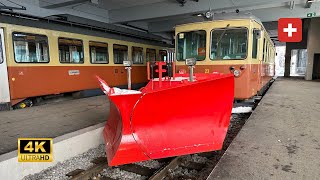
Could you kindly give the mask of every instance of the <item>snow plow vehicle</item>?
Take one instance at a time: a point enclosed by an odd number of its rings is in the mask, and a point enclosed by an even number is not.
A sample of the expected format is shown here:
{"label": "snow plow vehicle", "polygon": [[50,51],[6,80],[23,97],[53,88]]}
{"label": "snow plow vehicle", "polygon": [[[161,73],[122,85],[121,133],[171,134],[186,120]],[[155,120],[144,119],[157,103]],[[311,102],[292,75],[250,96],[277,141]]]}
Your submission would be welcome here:
{"label": "snow plow vehicle", "polygon": [[213,151],[221,149],[228,129],[234,97],[234,78],[232,74],[225,74],[215,73],[207,74],[203,73],[193,74],[176,74],[171,78],[162,76],[161,62],[159,62],[159,78],[151,79],[147,85],[142,89],[138,91],[132,90],[125,90],[117,88],[110,88],[103,79],[97,77],[101,87],[110,100],[110,113],[103,132],[106,148],[106,153],[109,166],[113,166],[131,163],[153,159],[157,159],[201,152]]}

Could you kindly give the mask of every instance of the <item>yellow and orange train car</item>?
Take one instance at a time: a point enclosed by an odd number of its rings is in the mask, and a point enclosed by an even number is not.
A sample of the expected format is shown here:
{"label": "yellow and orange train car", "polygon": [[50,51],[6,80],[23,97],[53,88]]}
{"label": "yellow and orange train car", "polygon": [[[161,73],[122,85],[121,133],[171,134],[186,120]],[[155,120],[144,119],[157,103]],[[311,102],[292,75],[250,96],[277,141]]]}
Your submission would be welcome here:
{"label": "yellow and orange train car", "polygon": [[179,25],[175,28],[176,42],[176,70],[182,72],[188,71],[184,61],[188,58],[197,58],[197,64],[194,69],[194,72],[209,73],[216,71],[222,73],[233,73],[235,77],[235,100],[243,100],[251,98],[261,92],[275,74],[275,47],[267,32],[260,21],[256,18],[252,16],[241,16],[223,19]]}
{"label": "yellow and orange train car", "polygon": [[158,57],[164,58],[168,46],[162,43],[132,37],[128,38],[122,35],[113,35],[106,36],[107,33],[63,25],[35,21],[12,17],[1,17],[0,30],[1,41],[0,50],[0,106],[6,107],[15,105],[23,101],[27,98],[58,94],[99,88],[94,76],[98,75],[109,83],[110,86],[122,86],[127,84],[127,76],[125,68],[122,64],[124,60],[132,60],[132,82],[133,86],[142,84],[147,82],[146,60],[154,60]]}

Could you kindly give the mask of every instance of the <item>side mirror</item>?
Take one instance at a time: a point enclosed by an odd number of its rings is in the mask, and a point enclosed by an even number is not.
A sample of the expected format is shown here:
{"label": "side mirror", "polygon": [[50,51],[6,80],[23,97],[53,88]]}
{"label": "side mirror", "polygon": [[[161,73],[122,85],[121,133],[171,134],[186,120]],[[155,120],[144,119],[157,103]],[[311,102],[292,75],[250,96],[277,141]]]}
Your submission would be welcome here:
{"label": "side mirror", "polygon": [[132,63],[131,61],[127,60],[125,61],[123,61],[123,65],[126,67],[131,67]]}
{"label": "side mirror", "polygon": [[187,58],[185,61],[186,65],[189,66],[195,66],[196,64],[196,58]]}
{"label": "side mirror", "polygon": [[257,39],[260,39],[261,37],[261,30],[257,29],[254,29],[253,33],[254,33]]}

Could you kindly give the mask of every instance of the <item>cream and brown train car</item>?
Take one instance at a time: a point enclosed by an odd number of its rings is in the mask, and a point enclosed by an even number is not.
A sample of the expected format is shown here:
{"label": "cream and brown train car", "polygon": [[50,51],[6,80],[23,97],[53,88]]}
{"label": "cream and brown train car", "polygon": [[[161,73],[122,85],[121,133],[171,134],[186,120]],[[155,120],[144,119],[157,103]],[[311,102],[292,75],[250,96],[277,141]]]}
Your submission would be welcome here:
{"label": "cream and brown train car", "polygon": [[110,38],[106,37],[104,32],[97,32],[93,30],[71,27],[64,25],[52,24],[45,22],[41,24],[36,21],[26,20],[11,17],[5,22],[1,21],[0,28],[1,43],[0,50],[0,106],[5,107],[12,106],[24,101],[27,98],[58,94],[69,92],[75,92],[99,88],[99,86],[94,75],[98,75],[105,80],[111,86],[125,86],[127,83],[127,72],[122,64],[124,60],[132,60],[132,82],[133,86],[142,84],[147,82],[147,78],[146,61],[154,60],[160,56],[164,59],[166,46],[158,42],[149,43],[144,39],[143,41],[136,38],[128,38],[114,35]]}
{"label": "cream and brown train car", "polygon": [[260,21],[253,17],[243,17],[239,18],[216,20],[180,25],[175,28],[176,42],[176,71],[189,71],[185,64],[186,58],[197,58],[197,63],[194,72],[205,73],[211,73],[215,71],[222,73],[233,73],[235,77],[235,100],[241,100],[248,99],[258,94],[273,77],[275,74],[275,50],[274,45]]}

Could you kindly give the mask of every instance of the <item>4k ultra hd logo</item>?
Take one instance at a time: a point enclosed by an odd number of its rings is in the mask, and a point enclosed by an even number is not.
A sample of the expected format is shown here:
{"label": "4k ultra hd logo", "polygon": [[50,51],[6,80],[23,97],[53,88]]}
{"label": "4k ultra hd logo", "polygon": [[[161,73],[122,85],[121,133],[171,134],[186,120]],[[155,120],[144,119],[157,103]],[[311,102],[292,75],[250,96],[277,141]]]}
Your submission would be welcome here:
{"label": "4k ultra hd logo", "polygon": [[53,158],[52,157],[52,149],[53,143],[52,138],[19,138],[18,141],[18,161],[21,162],[52,162]]}
{"label": "4k ultra hd logo", "polygon": [[299,18],[280,18],[278,21],[278,37],[280,42],[301,42],[302,40],[302,20]]}

